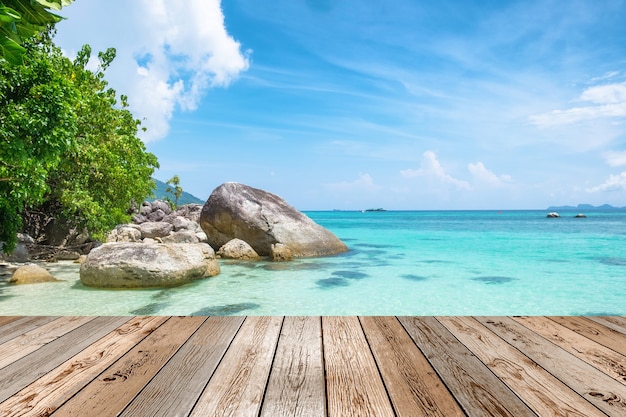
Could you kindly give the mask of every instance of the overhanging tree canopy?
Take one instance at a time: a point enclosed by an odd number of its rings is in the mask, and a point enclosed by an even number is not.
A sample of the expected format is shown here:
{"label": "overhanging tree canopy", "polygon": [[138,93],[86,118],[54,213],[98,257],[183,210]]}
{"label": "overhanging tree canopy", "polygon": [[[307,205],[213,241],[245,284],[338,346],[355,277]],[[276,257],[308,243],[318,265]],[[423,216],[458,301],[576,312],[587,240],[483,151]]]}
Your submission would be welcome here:
{"label": "overhanging tree canopy", "polygon": [[4,59],[14,65],[22,64],[25,51],[23,44],[25,40],[40,32],[46,30],[49,26],[57,23],[63,19],[62,17],[49,11],[49,9],[58,10],[65,6],[69,5],[73,0],[0,0],[0,59]]}

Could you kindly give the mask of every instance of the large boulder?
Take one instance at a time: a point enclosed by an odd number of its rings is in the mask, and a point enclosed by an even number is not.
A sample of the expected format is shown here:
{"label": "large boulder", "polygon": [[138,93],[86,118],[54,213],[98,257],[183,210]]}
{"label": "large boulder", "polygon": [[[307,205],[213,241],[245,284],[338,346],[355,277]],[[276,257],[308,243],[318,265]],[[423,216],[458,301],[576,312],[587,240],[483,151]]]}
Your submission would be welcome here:
{"label": "large boulder", "polygon": [[317,224],[308,217],[291,206],[280,197],[274,194],[239,183],[230,182],[221,185],[213,191],[202,210],[199,223],[207,236],[209,244],[216,250],[232,239],[237,238],[247,242],[260,256],[269,256],[273,244],[282,243],[289,248],[294,257],[306,257],[330,255],[347,251],[347,247],[331,232]]}
{"label": "large boulder", "polygon": [[116,242],[105,244],[91,251],[80,267],[80,279],[83,284],[89,286],[111,288],[170,287],[180,285],[198,279],[219,274],[220,270],[213,250],[208,244],[200,243],[169,243],[157,244]]}
{"label": "large boulder", "polygon": [[59,281],[51,275],[49,271],[42,267],[38,265],[34,264],[28,264],[19,267],[15,270],[12,276],[9,281],[10,283],[19,284],[25,284],[49,282]]}

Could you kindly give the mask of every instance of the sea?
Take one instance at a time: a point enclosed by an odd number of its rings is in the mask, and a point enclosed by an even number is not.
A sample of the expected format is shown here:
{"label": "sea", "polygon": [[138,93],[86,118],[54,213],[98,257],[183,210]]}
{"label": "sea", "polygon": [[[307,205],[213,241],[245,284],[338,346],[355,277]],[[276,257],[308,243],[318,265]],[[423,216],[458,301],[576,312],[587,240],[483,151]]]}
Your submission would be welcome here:
{"label": "sea", "polygon": [[78,265],[68,262],[51,263],[45,265],[60,282],[25,285],[10,285],[6,276],[0,279],[0,315],[626,315],[626,211],[589,211],[584,218],[574,217],[578,212],[561,212],[560,218],[548,218],[545,210],[493,211],[305,211],[311,219],[330,230],[348,245],[350,251],[335,256],[301,259],[285,262],[220,260],[220,275],[173,288],[120,290],[89,288],[80,283]]}

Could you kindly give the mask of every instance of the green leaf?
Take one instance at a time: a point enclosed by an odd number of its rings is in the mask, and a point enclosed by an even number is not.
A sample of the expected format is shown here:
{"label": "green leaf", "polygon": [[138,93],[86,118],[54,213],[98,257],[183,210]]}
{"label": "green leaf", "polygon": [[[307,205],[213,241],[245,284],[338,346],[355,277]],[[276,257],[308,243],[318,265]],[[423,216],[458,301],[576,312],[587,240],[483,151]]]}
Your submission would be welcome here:
{"label": "green leaf", "polygon": [[7,23],[16,21],[21,19],[21,15],[15,10],[9,7],[2,6],[1,8],[0,6],[0,22]]}
{"label": "green leaf", "polygon": [[15,65],[21,65],[23,62],[23,55],[25,52],[25,48],[24,48],[12,39],[0,36],[0,56],[7,60],[10,64]]}

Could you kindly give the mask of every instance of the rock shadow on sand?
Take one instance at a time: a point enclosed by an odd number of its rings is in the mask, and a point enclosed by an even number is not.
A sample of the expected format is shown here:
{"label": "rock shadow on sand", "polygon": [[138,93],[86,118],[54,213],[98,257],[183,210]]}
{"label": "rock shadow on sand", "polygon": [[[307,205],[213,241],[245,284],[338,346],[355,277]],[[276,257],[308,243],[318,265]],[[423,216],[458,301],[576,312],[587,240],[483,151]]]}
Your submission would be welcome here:
{"label": "rock shadow on sand", "polygon": [[338,270],[340,271],[335,271],[330,275],[336,276],[341,278],[352,279],[361,279],[371,276],[367,274],[359,271],[349,270]]}
{"label": "rock shadow on sand", "polygon": [[260,308],[260,304],[245,302],[247,303],[241,303],[222,305],[205,307],[190,314],[193,316],[218,316],[237,315],[237,314],[247,310],[254,310]]}
{"label": "rock shadow on sand", "polygon": [[480,276],[482,277],[478,277],[472,278],[472,280],[485,283],[486,284],[503,284],[518,280],[515,278],[503,276]]}
{"label": "rock shadow on sand", "polygon": [[316,285],[321,288],[324,289],[331,289],[340,287],[344,287],[349,285],[349,283],[346,279],[342,278],[331,277],[333,278],[321,279],[317,281],[316,280]]}
{"label": "rock shadow on sand", "polygon": [[413,274],[404,274],[399,276],[402,278],[408,280],[418,282],[425,281],[429,278],[424,276]]}

